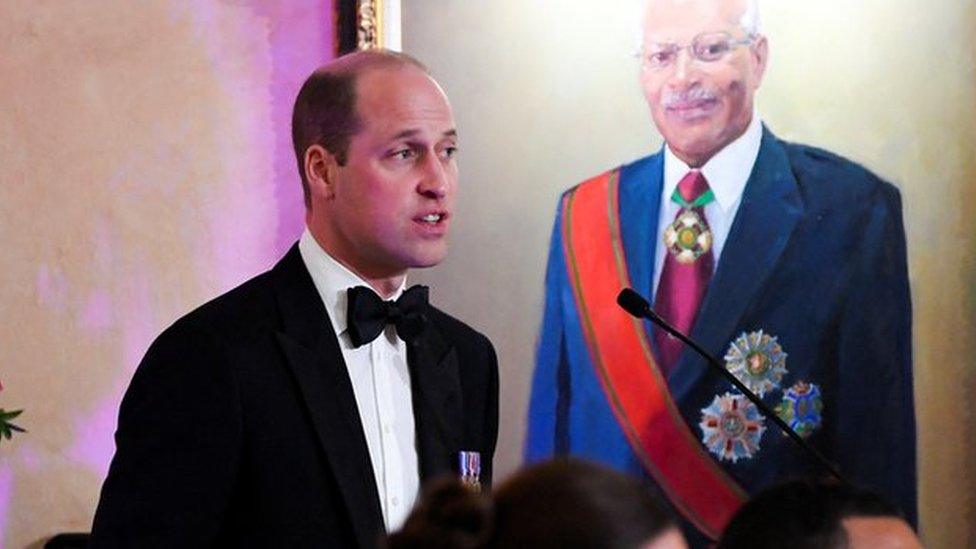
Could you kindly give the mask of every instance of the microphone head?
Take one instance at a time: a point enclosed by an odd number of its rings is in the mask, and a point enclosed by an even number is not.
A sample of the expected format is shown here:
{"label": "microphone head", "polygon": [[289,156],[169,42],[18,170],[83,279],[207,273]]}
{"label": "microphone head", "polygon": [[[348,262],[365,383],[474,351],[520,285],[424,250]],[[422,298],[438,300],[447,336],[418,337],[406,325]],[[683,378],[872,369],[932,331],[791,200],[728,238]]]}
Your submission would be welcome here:
{"label": "microphone head", "polygon": [[630,288],[625,288],[618,294],[617,303],[630,314],[636,317],[641,318],[645,316],[650,308],[649,303],[641,296],[637,292]]}

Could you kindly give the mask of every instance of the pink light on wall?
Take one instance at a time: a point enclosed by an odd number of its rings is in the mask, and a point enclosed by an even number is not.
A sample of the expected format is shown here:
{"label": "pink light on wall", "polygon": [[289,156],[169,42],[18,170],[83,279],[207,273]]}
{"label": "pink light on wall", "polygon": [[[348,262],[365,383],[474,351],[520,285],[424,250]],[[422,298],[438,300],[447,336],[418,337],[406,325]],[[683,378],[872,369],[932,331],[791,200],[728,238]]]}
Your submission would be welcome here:
{"label": "pink light on wall", "polygon": [[3,549],[5,536],[9,514],[9,506],[15,486],[13,479],[13,474],[8,464],[0,463],[0,549]]}
{"label": "pink light on wall", "polygon": [[[22,425],[30,432],[0,445],[0,546],[25,547],[61,530],[87,531],[112,454],[119,403],[135,369],[153,339],[174,320],[210,298],[271,266],[302,229],[304,208],[290,140],[291,103],[306,75],[333,56],[333,0],[158,0],[151,2],[108,2],[112,9],[96,9],[87,0],[66,0],[55,4],[30,2],[5,12],[0,26],[9,37],[0,59],[4,90],[0,115],[1,240],[10,257],[0,273],[0,300],[6,321],[0,324],[0,372],[6,385],[2,405],[25,409]],[[56,174],[41,172],[40,166],[56,167]]]}
{"label": "pink light on wall", "polygon": [[65,302],[65,298],[67,291],[67,284],[64,274],[56,265],[52,266],[43,264],[38,267],[35,282],[38,299],[41,305],[48,307],[59,309],[63,309]]}
{"label": "pink light on wall", "polygon": [[101,479],[107,475],[110,462],[114,452],[113,435],[115,430],[118,410],[118,398],[112,396],[97,405],[92,413],[74,420],[73,431],[75,435],[75,442],[66,454],[72,461],[97,474]]}
{"label": "pink light on wall", "polygon": [[335,31],[333,21],[334,8],[332,0],[276,1],[251,0],[249,4],[268,19],[271,62],[270,110],[274,132],[274,175],[277,210],[277,226],[274,245],[276,256],[282,254],[295,240],[304,226],[304,208],[299,175],[290,132],[293,102],[302,84],[313,70],[334,57]]}
{"label": "pink light on wall", "polygon": [[[103,398],[88,403],[72,421],[72,441],[65,454],[74,463],[104,479],[114,452],[114,438],[119,404],[132,373],[152,340],[160,332],[159,306],[172,303],[197,286],[214,295],[269,267],[294,242],[304,226],[304,204],[291,141],[291,108],[302,82],[313,70],[333,57],[333,4],[331,0],[247,0],[236,2],[172,3],[169,14],[176,23],[191,26],[193,40],[207,60],[211,74],[206,80],[217,82],[225,104],[214,105],[216,129],[211,129],[222,171],[211,180],[194,181],[191,186],[198,194],[197,202],[165,204],[167,219],[159,221],[159,227],[191,227],[185,220],[202,219],[203,229],[177,235],[194,264],[159,268],[153,261],[153,251],[140,247],[133,248],[124,235],[133,227],[120,225],[117,218],[95,222],[91,232],[92,268],[100,272],[99,285],[82,293],[56,266],[42,265],[37,271],[35,283],[41,304],[71,315],[78,330],[91,336],[114,336],[111,362],[123,365],[112,387],[106,387]],[[194,162],[193,151],[183,151],[169,144],[180,139],[171,137],[158,141],[158,148],[146,151],[152,165],[174,166],[174,173]],[[120,166],[116,179],[103,182],[114,193],[145,192],[142,163]],[[15,482],[8,468],[0,471],[0,531]],[[174,281],[172,273],[188,267],[197,279]],[[189,119],[179,132],[200,132],[200,122]],[[153,242],[151,219],[147,224],[144,246]],[[180,303],[175,309],[185,312],[198,303]]]}
{"label": "pink light on wall", "polygon": [[112,306],[111,298],[107,291],[100,289],[91,293],[87,299],[82,312],[82,326],[93,335],[97,335],[102,333],[111,326],[114,313]]}
{"label": "pink light on wall", "polygon": [[[137,264],[128,272],[125,280],[117,282],[116,292],[117,302],[111,304],[108,310],[125,316],[125,322],[119,327],[121,347],[118,351],[119,361],[124,367],[124,376],[119,378],[107,396],[72,421],[73,425],[74,440],[67,452],[69,458],[103,478],[107,473],[115,449],[114,440],[119,403],[129,378],[158,331],[153,322],[152,291],[150,275],[142,265]],[[90,329],[87,307],[81,317],[81,327]],[[89,302],[101,303],[98,297],[105,295],[97,291]],[[97,317],[110,314],[99,312]]]}
{"label": "pink light on wall", "polygon": [[[329,0],[243,0],[233,4],[234,11],[240,13],[229,20],[226,6],[202,3],[174,6],[174,16],[188,18],[195,27],[197,38],[230,102],[223,106],[234,113],[238,135],[220,140],[221,156],[226,159],[231,176],[231,192],[208,196],[209,237],[198,242],[197,255],[201,276],[213,280],[219,290],[226,289],[267,268],[294,243],[304,226],[304,208],[300,181],[291,139],[291,114],[293,103],[302,83],[312,71],[333,57],[333,2]],[[228,53],[224,47],[229,35],[234,35],[234,40],[258,49],[260,54],[249,60]],[[221,28],[223,33],[213,33],[214,28]]]}

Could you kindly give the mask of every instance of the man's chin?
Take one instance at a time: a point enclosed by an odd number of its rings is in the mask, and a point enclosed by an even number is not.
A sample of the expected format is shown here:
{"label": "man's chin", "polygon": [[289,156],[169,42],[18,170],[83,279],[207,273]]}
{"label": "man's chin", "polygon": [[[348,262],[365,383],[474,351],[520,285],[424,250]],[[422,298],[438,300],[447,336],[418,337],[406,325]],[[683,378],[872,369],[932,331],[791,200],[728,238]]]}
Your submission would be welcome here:
{"label": "man's chin", "polygon": [[415,254],[410,260],[410,268],[415,269],[420,269],[433,267],[443,262],[447,256],[446,246],[443,250],[431,250]]}
{"label": "man's chin", "polygon": [[723,145],[717,144],[716,140],[699,136],[690,137],[686,135],[681,137],[671,138],[665,137],[669,147],[676,156],[691,167],[699,167],[720,149]]}

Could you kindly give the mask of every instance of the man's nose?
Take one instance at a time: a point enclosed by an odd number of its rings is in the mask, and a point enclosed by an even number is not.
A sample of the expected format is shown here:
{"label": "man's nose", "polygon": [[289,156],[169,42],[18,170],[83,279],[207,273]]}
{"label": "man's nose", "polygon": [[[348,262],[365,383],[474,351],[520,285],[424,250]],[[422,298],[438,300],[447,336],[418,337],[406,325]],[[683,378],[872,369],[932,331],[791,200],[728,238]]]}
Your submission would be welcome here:
{"label": "man's nose", "polygon": [[418,192],[426,197],[438,199],[445,197],[450,189],[451,182],[447,167],[444,162],[437,154],[433,153],[426,155],[422,168],[423,172],[422,177],[418,187]]}
{"label": "man's nose", "polygon": [[695,70],[695,64],[696,60],[693,55],[690,47],[685,47],[678,51],[674,63],[673,79],[680,82],[686,81],[692,78]]}

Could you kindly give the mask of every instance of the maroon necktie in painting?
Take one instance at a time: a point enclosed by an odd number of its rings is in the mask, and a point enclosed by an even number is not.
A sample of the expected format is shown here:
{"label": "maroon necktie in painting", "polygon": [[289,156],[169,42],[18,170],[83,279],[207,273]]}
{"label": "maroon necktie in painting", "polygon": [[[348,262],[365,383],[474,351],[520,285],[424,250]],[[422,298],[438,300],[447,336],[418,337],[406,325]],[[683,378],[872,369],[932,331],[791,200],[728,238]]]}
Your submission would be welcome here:
{"label": "maroon necktie in painting", "polygon": [[[713,201],[714,196],[701,172],[693,169],[682,178],[671,197],[672,201],[681,206],[673,222],[665,231],[663,238],[667,254],[655,297],[654,310],[682,333],[690,334],[714,269],[714,258],[712,250],[712,236],[704,212],[704,206]],[[683,343],[655,326],[654,337],[663,374],[667,376],[675,366],[683,348]]]}

